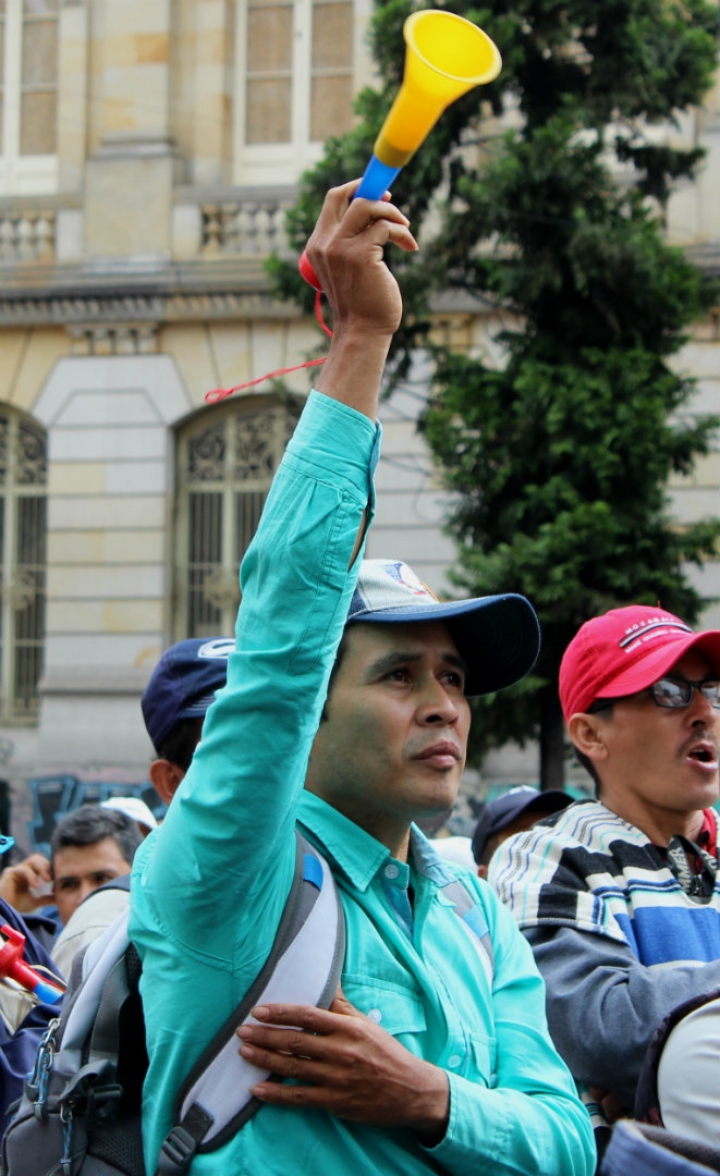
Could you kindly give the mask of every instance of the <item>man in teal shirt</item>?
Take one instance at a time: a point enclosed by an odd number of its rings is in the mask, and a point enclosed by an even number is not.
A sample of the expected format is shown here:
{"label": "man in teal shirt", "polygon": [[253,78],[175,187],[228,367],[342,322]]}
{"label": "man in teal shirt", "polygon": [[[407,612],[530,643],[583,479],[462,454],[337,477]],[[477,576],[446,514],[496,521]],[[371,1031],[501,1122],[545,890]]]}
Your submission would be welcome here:
{"label": "man in teal shirt", "polygon": [[386,244],[416,249],[406,218],[389,202],[352,201],[353,184],[330,191],[307,251],[333,307],[334,335],[326,365],[287,450],[242,569],[243,596],[226,684],[207,713],[200,744],[161,829],[140,848],[134,873],[130,932],[143,958],[143,988],[150,1063],[144,1095],[146,1168],[154,1173],[177,1091],[194,1063],[239,1002],[267,959],[289,891],[295,862],[295,822],[329,861],[341,895],[348,934],[341,989],[329,1010],[292,1005],[254,1009],[255,1024],[240,1028],[237,1045],[246,1059],[293,1082],[260,1082],[252,1092],[266,1105],[218,1150],[194,1156],[191,1176],[251,1176],[472,1173],[590,1176],[595,1158],[589,1119],[547,1034],[543,985],[515,922],[481,881],[463,874],[493,956],[492,974],[444,889],[458,868],[443,864],[411,821],[450,807],[465,763],[469,716],[466,693],[496,690],[528,672],[538,651],[537,621],[528,602],[514,595],[440,606],[403,564],[372,560],[357,583],[361,555],[374,504],[372,477],[378,450],[377,401],[383,367],[402,310],[398,287],[382,259]]}

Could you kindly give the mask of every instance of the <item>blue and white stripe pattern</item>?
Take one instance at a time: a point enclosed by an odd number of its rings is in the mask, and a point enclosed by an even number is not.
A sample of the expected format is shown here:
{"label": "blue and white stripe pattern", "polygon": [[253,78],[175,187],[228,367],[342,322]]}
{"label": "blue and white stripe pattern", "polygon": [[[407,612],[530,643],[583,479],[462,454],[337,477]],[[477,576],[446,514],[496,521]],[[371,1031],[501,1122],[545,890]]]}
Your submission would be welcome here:
{"label": "blue and white stripe pattern", "polygon": [[621,819],[598,801],[578,802],[501,844],[491,863],[489,880],[522,928],[570,927],[628,944],[641,962],[649,967],[681,962],[700,963],[720,958],[720,881],[716,878],[714,892],[704,901],[686,894],[664,857],[639,829]]}

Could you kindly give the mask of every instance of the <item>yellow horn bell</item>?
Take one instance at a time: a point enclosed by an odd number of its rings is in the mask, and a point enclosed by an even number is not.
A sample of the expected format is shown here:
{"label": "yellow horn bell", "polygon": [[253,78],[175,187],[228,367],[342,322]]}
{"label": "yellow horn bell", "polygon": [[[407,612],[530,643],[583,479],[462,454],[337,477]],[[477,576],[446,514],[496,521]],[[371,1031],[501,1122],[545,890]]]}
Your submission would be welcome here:
{"label": "yellow horn bell", "polygon": [[375,143],[374,152],[381,163],[392,168],[403,168],[421,144],[447,106],[477,85],[489,83],[497,77],[501,68],[501,56],[493,41],[477,26],[455,14],[438,10],[424,10],[412,14],[405,22],[403,32],[406,43],[406,56],[403,83]]}
{"label": "yellow horn bell", "polygon": [[[380,199],[398,174],[422,143],[446,107],[475,86],[493,81],[499,74],[502,64],[499,50],[485,32],[459,15],[439,10],[424,10],[412,14],[405,22],[403,32],[406,43],[406,59],[402,86],[375,142],[374,151],[355,195],[370,200]],[[322,288],[307,256],[304,252],[298,264],[302,275],[317,291]]]}

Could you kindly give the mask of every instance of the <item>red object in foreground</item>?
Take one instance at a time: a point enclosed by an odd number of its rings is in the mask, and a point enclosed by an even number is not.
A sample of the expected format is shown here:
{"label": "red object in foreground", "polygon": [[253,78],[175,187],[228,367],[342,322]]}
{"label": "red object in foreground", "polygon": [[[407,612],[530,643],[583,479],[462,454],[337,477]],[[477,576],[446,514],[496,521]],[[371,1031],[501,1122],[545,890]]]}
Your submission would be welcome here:
{"label": "red object in foreground", "polygon": [[258,378],[230,388],[218,388],[205,393],[205,402],[211,404],[216,403],[238,391],[257,385],[268,379],[278,378],[295,371],[314,366],[322,365],[325,361],[325,357],[309,361],[302,364],[269,372]]}
{"label": "red object in foreground", "polygon": [[298,263],[298,268],[301,275],[307,283],[317,291],[321,291],[322,289],[320,282],[314,269],[308,258],[306,251],[303,251]]}
{"label": "red object in foreground", "polygon": [[8,925],[1,925],[0,934],[5,937],[5,941],[0,947],[0,978],[8,977],[20,985],[46,1003],[54,1003],[63,997],[63,990],[30,967],[22,959],[26,940],[24,935]]}
{"label": "red object in foreground", "polygon": [[[306,368],[322,365],[325,361],[324,357],[290,367],[276,370],[268,373],[258,378],[230,388],[220,388],[209,391],[205,396],[205,401],[210,404],[216,403],[236,392],[254,386],[272,378],[278,378],[290,373]],[[318,287],[316,291],[315,306],[315,312],[317,320],[321,328],[328,336],[332,338],[332,332],[325,323],[322,316],[322,292]]]}

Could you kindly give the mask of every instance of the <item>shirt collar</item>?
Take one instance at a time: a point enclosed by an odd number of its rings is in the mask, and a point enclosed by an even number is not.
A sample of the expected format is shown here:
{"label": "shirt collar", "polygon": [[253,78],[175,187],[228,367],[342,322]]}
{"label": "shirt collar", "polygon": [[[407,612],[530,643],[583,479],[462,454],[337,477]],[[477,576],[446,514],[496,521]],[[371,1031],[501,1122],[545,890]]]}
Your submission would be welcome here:
{"label": "shirt collar", "polygon": [[[303,790],[298,816],[300,822],[337,869],[342,872],[357,890],[364,892],[377,874],[391,859],[390,851],[362,828],[318,796]],[[410,860],[417,873],[425,875],[439,886],[454,881],[455,876],[428,840],[414,824],[410,831]]]}
{"label": "shirt collar", "polygon": [[380,868],[391,859],[390,851],[364,830],[321,798],[307,791],[303,791],[298,814],[299,821],[308,831],[321,849],[332,862],[348,879],[355,888],[364,893]]}
{"label": "shirt collar", "polygon": [[456,876],[446,862],[439,854],[431,841],[427,839],[418,827],[413,825],[410,832],[410,860],[417,873],[424,875],[437,885],[441,887],[456,880]]}

